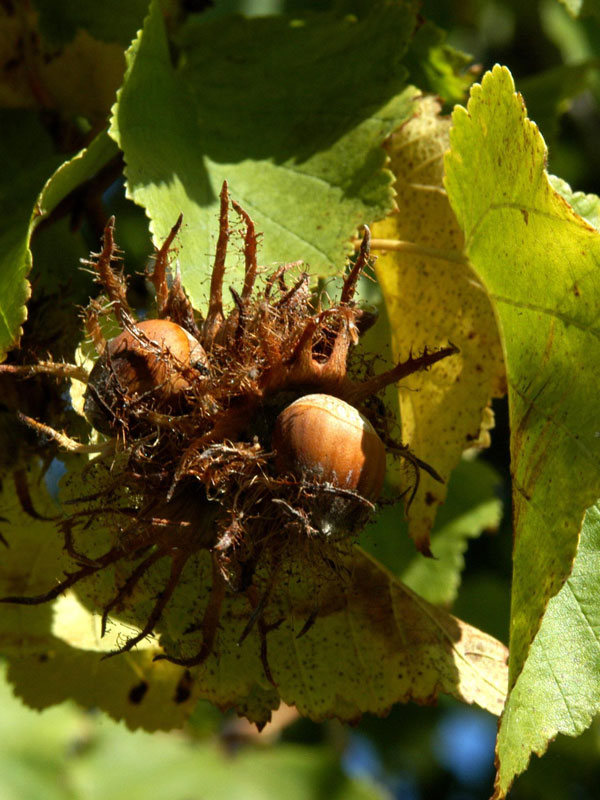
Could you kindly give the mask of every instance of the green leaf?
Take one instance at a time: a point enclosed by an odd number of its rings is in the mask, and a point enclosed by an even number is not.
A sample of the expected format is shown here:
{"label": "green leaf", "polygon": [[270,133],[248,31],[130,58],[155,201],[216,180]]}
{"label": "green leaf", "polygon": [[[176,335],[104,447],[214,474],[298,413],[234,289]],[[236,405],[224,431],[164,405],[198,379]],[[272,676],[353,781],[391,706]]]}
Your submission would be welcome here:
{"label": "green leaf", "polygon": [[481,460],[462,460],[452,473],[449,483],[447,499],[437,515],[431,538],[431,548],[434,558],[428,558],[416,552],[413,544],[409,537],[405,520],[399,520],[398,508],[383,508],[361,536],[361,545],[414,591],[432,604],[450,606],[456,597],[464,564],[464,556],[469,540],[498,528],[502,511],[502,504],[496,493],[501,479],[494,469]]}
{"label": "green leaf", "polygon": [[557,594],[571,570],[585,511],[600,495],[600,440],[596,418],[590,411],[600,390],[597,368],[600,356],[597,310],[600,304],[597,264],[600,260],[600,236],[553,190],[545,170],[546,149],[536,126],[529,121],[508,70],[497,66],[472,90],[468,110],[458,107],[453,114],[452,149],[446,160],[448,194],[465,235],[465,250],[494,303],[501,329],[509,386],[514,522],[514,560],[510,646],[511,687],[518,679],[550,598]]}
{"label": "green leaf", "polygon": [[[51,213],[68,194],[80,188],[112,160],[118,157],[118,148],[105,132],[96,137],[89,146],[63,164],[63,156],[55,153],[49,136],[39,123],[37,115],[29,112],[4,112],[0,136],[3,151],[11,155],[6,160],[0,191],[0,211],[6,224],[2,236],[0,268],[0,357],[19,343],[20,325],[26,318],[26,302],[29,297],[29,285],[26,279],[32,265],[32,257],[29,246],[30,238],[40,223],[48,218]],[[37,275],[37,285],[55,292],[66,276],[73,283],[73,271],[78,269],[82,243],[71,235],[62,237],[66,247],[44,259],[44,270]],[[47,318],[37,343],[42,347],[49,333]],[[57,330],[66,324],[56,319]]]}
{"label": "green leaf", "polygon": [[578,16],[584,4],[584,0],[560,0],[568,11],[574,16]]}
{"label": "green leaf", "polygon": [[0,671],[0,700],[3,712],[0,716],[0,735],[4,744],[0,753],[0,769],[2,773],[3,795],[8,798],[44,797],[50,800],[70,800],[71,796],[64,787],[65,772],[64,757],[72,743],[83,735],[84,719],[71,707],[65,706],[54,709],[43,715],[25,708],[14,695],[6,678],[4,664]]}
{"label": "green leaf", "polygon": [[588,194],[578,191],[573,191],[568,183],[557,176],[550,175],[549,178],[552,187],[571,205],[575,212],[585,219],[588,223],[598,230],[600,230],[600,198],[594,194]]}
{"label": "green leaf", "polygon": [[596,0],[560,0],[565,7],[573,17],[589,15],[600,17],[600,3]]}
{"label": "green leaf", "polygon": [[454,48],[446,43],[446,32],[425,19],[416,31],[411,43],[405,62],[410,72],[410,80],[424,92],[436,94],[449,104],[463,100],[475,76],[467,71],[472,61],[472,57]]}
{"label": "green leaf", "polygon": [[464,564],[464,554],[467,548],[468,540],[496,530],[500,522],[503,506],[497,495],[499,477],[493,468],[482,461],[462,461],[452,474],[447,501],[439,512],[431,540],[433,560],[416,553],[399,576],[409,587],[433,604],[450,606],[456,597]]}
{"label": "green leaf", "polygon": [[[319,797],[326,787],[327,797],[343,800],[386,800],[382,790],[361,781],[349,779],[342,771],[334,748],[280,744],[275,748],[264,747],[243,748],[232,757],[219,742],[190,742],[172,737],[157,738],[141,732],[128,736],[105,721],[97,726],[96,748],[83,757],[75,772],[75,783],[85,800],[102,800],[108,796],[117,800],[144,800],[149,797],[209,797],[218,800],[247,797],[276,800],[283,796],[291,800]],[[201,787],[195,794],[193,787]]]}
{"label": "green leaf", "polygon": [[[232,17],[188,26],[181,35],[179,63],[173,66],[158,5],[154,3],[141,33],[128,52],[128,72],[114,109],[110,132],[124,152],[129,196],[147,210],[155,243],[161,243],[181,212],[184,216],[179,257],[183,281],[196,308],[202,308],[207,295],[209,270],[218,228],[218,196],[223,180],[229,181],[231,196],[241,203],[264,234],[263,263],[306,260],[315,272],[328,273],[341,270],[356,227],[383,214],[392,207],[391,177],[384,168],[385,156],[380,146],[385,137],[411,114],[414,89],[406,89],[406,70],[399,62],[414,27],[414,12],[410,3],[379,3],[362,19],[317,13],[300,19]],[[234,259],[237,276],[241,275],[240,259]],[[377,58],[364,58],[369,49],[377,53]]]}
{"label": "green leaf", "polygon": [[50,138],[42,126],[35,112],[3,111],[0,117],[0,149],[4,154],[2,175],[0,183],[0,213],[3,223],[0,239],[0,360],[4,359],[6,352],[18,344],[21,333],[20,327],[26,318],[25,304],[29,296],[29,286],[26,278],[31,266],[31,258],[28,246],[30,223],[35,210],[36,200],[47,178],[63,159],[55,154]]}
{"label": "green leaf", "polygon": [[[137,779],[127,791],[122,790],[122,781],[116,777],[109,790],[113,798],[144,798],[157,791],[170,796],[179,786],[184,797],[190,786],[201,786],[206,796],[228,800],[232,797],[280,798],[283,793],[292,800],[318,796],[327,785],[327,797],[355,800],[383,800],[387,795],[379,788],[345,777],[337,763],[334,750],[282,745],[276,749],[245,751],[232,763],[217,745],[202,745],[187,753],[173,744],[163,756],[158,743],[152,746],[146,745],[149,751],[156,754],[158,767],[149,771],[147,764],[138,761],[138,767],[135,771]],[[116,748],[111,747],[99,765],[105,767],[94,771],[96,775],[106,775],[105,769],[110,769]],[[96,789],[90,797],[99,800],[107,795],[100,788],[105,781],[95,783]],[[130,758],[137,758],[137,750],[129,747]],[[174,783],[174,775],[179,777]]]}
{"label": "green leaf", "polygon": [[[24,707],[14,696],[0,671],[0,733],[3,743],[0,758],[4,799],[44,797],[48,800],[94,800],[109,797],[113,800],[144,800],[149,797],[168,797],[175,798],[207,796],[229,800],[234,797],[280,798],[283,791],[289,800],[319,797],[325,785],[328,797],[346,800],[383,800],[388,796],[375,786],[346,776],[340,767],[338,752],[332,748],[283,744],[272,747],[237,746],[235,755],[224,750],[222,742],[206,738],[195,740],[180,731],[170,736],[131,731],[101,715],[85,713],[69,704],[37,713]],[[201,787],[200,793],[189,787]]]}
{"label": "green leaf", "polygon": [[582,529],[580,542],[571,574],[558,594],[550,600],[542,625],[531,646],[528,659],[512,691],[503,715],[497,744],[498,768],[495,797],[504,797],[515,777],[526,769],[532,753],[541,756],[558,733],[574,737],[582,733],[600,711],[600,693],[598,685],[600,670],[600,610],[598,604],[600,593],[600,504],[588,509]]}
{"label": "green leaf", "polygon": [[130,0],[125,4],[117,0],[105,0],[101,3],[80,2],[76,0],[34,0],[33,4],[39,15],[39,31],[49,43],[56,47],[69,42],[74,39],[78,30],[85,30],[96,39],[107,42],[117,42],[126,47],[134,37],[148,8],[148,0]]}
{"label": "green leaf", "polygon": [[67,195],[79,188],[93,177],[112,160],[118,157],[119,151],[113,140],[108,135],[106,131],[102,131],[92,141],[89,145],[60,166],[48,179],[41,193],[38,201],[39,215],[34,221],[34,228],[41,220],[49,215]]}

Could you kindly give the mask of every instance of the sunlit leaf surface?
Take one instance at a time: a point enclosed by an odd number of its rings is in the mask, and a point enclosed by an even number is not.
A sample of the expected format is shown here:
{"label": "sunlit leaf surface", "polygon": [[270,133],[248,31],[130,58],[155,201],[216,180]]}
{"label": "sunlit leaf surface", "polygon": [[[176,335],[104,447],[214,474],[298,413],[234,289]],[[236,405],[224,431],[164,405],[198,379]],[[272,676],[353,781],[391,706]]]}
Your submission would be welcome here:
{"label": "sunlit leaf surface", "polygon": [[[184,216],[179,261],[186,289],[196,308],[204,308],[217,231],[218,197],[222,181],[228,180],[231,194],[247,210],[264,236],[260,257],[265,264],[303,259],[318,273],[340,272],[357,226],[385,214],[392,206],[391,174],[384,168],[383,139],[410,115],[415,91],[406,87],[407,72],[400,62],[415,23],[414,10],[409,3],[378,3],[362,18],[325,14],[308,16],[302,23],[284,17],[246,19],[238,17],[189,24],[179,36],[181,55],[176,65],[172,63],[158,2],[153,4],[143,30],[128,52],[129,70],[113,111],[111,134],[124,152],[129,196],[146,209],[156,243],[163,240],[181,212]],[[363,58],[368,48],[377,48],[378,58]],[[239,275],[239,258],[231,260]]]}
{"label": "sunlit leaf surface", "polygon": [[[499,714],[506,686],[506,648],[499,642],[421,599],[362,551],[322,547],[312,558],[308,547],[288,554],[276,572],[257,576],[256,583],[270,585],[271,597],[262,616],[242,643],[241,638],[253,611],[250,594],[227,592],[211,656],[200,666],[186,670],[151,658],[161,652],[158,641],[148,640],[131,652],[101,661],[101,654],[113,650],[143,625],[155,599],[166,583],[168,566],[159,561],[111,613],[106,636],[101,639],[98,614],[132,572],[136,562],[127,558],[76,585],[74,595],[33,607],[3,605],[1,644],[11,663],[10,675],[18,693],[33,707],[44,707],[70,696],[85,705],[94,703],[134,727],[161,728],[176,727],[191,709],[191,699],[206,698],[222,708],[230,707],[262,724],[281,699],[315,721],[334,716],[351,722],[366,712],[384,714],[395,702],[432,702],[441,691]],[[2,565],[1,594],[29,595],[43,591],[75,566],[63,550],[63,536],[54,520],[30,521],[5,483],[5,525],[10,548]],[[207,552],[192,558],[157,628],[161,643],[170,652],[188,657],[199,651],[203,637],[197,626],[210,599],[211,575]],[[105,551],[115,531],[107,528],[107,520],[119,518],[99,507],[74,538],[78,551],[96,558]],[[30,485],[36,509],[49,518],[51,509],[32,472]],[[82,484],[70,481],[62,502],[81,494]],[[90,506],[88,500],[63,507],[71,514]],[[102,473],[95,473],[91,484],[97,487]],[[299,637],[311,616],[315,622]]]}
{"label": "sunlit leaf surface", "polygon": [[600,593],[600,508],[596,504],[587,512],[572,573],[558,594],[550,600],[542,625],[532,644],[527,661],[512,691],[503,717],[497,744],[499,767],[496,783],[496,798],[505,797],[514,777],[526,769],[532,754],[543,755],[549,744],[559,733],[574,737],[580,735],[591,723],[600,710],[600,694],[598,683],[600,668],[600,613],[597,600]]}
{"label": "sunlit leaf surface", "polygon": [[[465,250],[489,292],[499,320],[506,360],[509,389],[513,488],[514,552],[510,648],[511,687],[519,678],[550,598],[557,594],[571,570],[586,509],[600,496],[600,440],[596,416],[593,412],[600,389],[597,366],[600,359],[599,331],[598,327],[600,236],[552,187],[545,170],[545,145],[535,125],[527,119],[521,97],[515,93],[512,79],[507,69],[496,66],[472,92],[467,110],[458,107],[453,114],[452,149],[446,161],[448,194],[465,234]],[[522,740],[512,739],[511,749],[529,751],[533,745],[524,732],[529,723],[527,714],[521,715]],[[510,697],[499,737],[514,711]],[[504,791],[512,778],[500,763]],[[556,708],[550,699],[544,711],[551,719]],[[564,635],[571,631],[572,621],[564,618]]]}
{"label": "sunlit leaf surface", "polygon": [[[463,237],[443,187],[443,156],[448,146],[449,118],[439,117],[439,105],[433,97],[420,101],[417,115],[392,136],[387,145],[396,182],[398,211],[373,226],[374,242],[389,240],[399,242],[401,250],[379,253],[376,270],[386,303],[392,335],[393,352],[400,361],[410,354],[453,342],[461,352],[438,363],[430,371],[418,373],[401,382],[399,391],[402,438],[420,458],[430,464],[446,480],[460,459],[463,451],[479,441],[484,426],[482,443],[486,442],[485,429],[490,423],[488,405],[490,398],[504,393],[504,370],[495,319],[488,297],[462,256]],[[423,472],[418,492],[409,510],[410,532],[420,550],[428,552],[429,535],[438,506],[446,498],[446,486]]]}

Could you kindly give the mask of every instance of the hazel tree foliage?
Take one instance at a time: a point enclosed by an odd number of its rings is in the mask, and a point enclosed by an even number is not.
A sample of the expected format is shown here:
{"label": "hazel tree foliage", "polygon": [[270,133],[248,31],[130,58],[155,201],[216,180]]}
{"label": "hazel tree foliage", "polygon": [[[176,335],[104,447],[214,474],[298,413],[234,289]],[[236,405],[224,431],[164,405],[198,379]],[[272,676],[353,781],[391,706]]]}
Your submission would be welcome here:
{"label": "hazel tree foliage", "polygon": [[[33,709],[44,709],[70,699],[145,731],[179,729],[204,699],[264,727],[282,703],[315,722],[333,718],[354,724],[366,713],[384,716],[398,703],[434,703],[442,693],[498,716],[494,798],[506,797],[514,781],[557,735],[579,736],[599,712],[597,555],[600,446],[597,417],[600,201],[548,173],[545,133],[528,114],[528,99],[551,129],[558,113],[540,101],[550,84],[568,98],[593,74],[592,62],[516,86],[510,68],[498,65],[478,74],[412,0],[334,3],[327,9],[260,17],[209,11],[190,13],[175,3],[52,4],[37,0],[17,14],[2,7],[3,41],[12,66],[0,81],[2,150],[0,258],[0,478],[0,647],[14,693]],[[363,443],[372,435],[381,445],[378,479],[341,483],[335,466],[325,477],[276,446],[277,415],[295,399],[319,393],[355,407]],[[504,642],[456,614],[468,542],[498,529],[513,537],[509,635]],[[496,489],[502,478],[481,458],[494,436],[493,400],[509,398],[510,481],[504,507]],[[145,321],[176,323],[187,337],[177,353]]]}

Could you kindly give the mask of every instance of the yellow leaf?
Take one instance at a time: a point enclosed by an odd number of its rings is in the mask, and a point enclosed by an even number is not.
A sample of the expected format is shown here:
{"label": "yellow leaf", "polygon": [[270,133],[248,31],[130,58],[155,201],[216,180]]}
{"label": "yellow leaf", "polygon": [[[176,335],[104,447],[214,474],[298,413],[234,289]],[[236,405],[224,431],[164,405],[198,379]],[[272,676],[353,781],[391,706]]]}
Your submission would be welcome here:
{"label": "yellow leaf", "polygon": [[[101,656],[140,630],[168,579],[169,566],[160,562],[148,570],[110,615],[107,636],[101,637],[100,614],[136,568],[136,560],[126,559],[75,584],[74,593],[36,606],[0,605],[0,647],[10,663],[9,676],[17,694],[34,708],[43,708],[71,697],[84,706],[96,706],[130,726],[156,730],[180,726],[200,697],[222,708],[232,707],[251,720],[264,725],[281,699],[315,721],[333,717],[352,722],[366,712],[385,715],[396,702],[431,703],[441,691],[498,714],[503,706],[507,682],[507,650],[503,644],[423,600],[357,547],[343,551],[324,542],[299,556],[297,543],[292,542],[277,571],[262,570],[255,577],[257,596],[269,597],[261,616],[248,628],[253,609],[250,592],[225,592],[213,648],[203,664],[188,669],[153,658],[161,652],[156,638],[147,637],[136,649],[105,660]],[[2,529],[10,546],[0,567],[0,591],[28,595],[51,587],[75,566],[64,550],[64,537],[55,520],[30,519],[7,483],[0,502],[5,523]],[[203,643],[202,619],[211,597],[212,578],[209,554],[204,551],[191,558],[155,630],[167,652],[187,658],[198,653]],[[98,514],[86,521],[73,543],[96,557],[104,549],[111,534],[99,506]],[[53,508],[38,481],[39,469],[30,470],[34,506],[49,517]],[[100,475],[89,467],[84,470],[91,485],[97,486]],[[64,506],[77,515],[77,508],[63,497]],[[73,492],[83,485],[71,480]]]}
{"label": "yellow leaf", "polygon": [[[85,707],[99,707],[114,718],[123,720],[129,728],[168,729],[181,726],[197,703],[198,688],[187,672],[172,664],[153,661],[156,645],[116,658],[101,660],[100,650],[109,650],[112,643],[98,640],[99,617],[81,606],[71,594],[53,602],[32,606],[0,605],[0,649],[6,658],[15,693],[33,708],[42,709],[71,698]],[[58,528],[59,510],[45,491],[40,464],[32,463],[28,471],[31,507],[24,509],[10,475],[3,477],[0,504],[2,532],[8,544],[0,563],[0,594],[11,592],[34,594],[48,589],[72,563],[63,550],[63,537]]]}
{"label": "yellow leaf", "polygon": [[102,129],[125,70],[125,56],[123,46],[116,42],[100,41],[81,27],[71,41],[58,47],[44,40],[39,30],[37,14],[20,9],[18,14],[4,16],[0,10],[0,48],[5,55],[5,67],[0,76],[0,101],[5,108],[39,108],[50,109],[68,115],[82,115],[88,118],[93,128]]}
{"label": "yellow leaf", "polygon": [[[391,170],[395,173],[398,210],[372,227],[374,250],[387,248],[379,254],[375,269],[384,295],[391,326],[393,352],[396,359],[405,360],[411,352],[446,345],[450,340],[461,352],[438,363],[427,373],[418,373],[403,381],[398,390],[403,440],[419,458],[431,465],[446,481],[465,449],[488,444],[488,429],[493,425],[489,404],[491,398],[505,394],[504,366],[495,318],[487,295],[463,255],[463,237],[443,187],[443,156],[448,146],[449,118],[439,116],[439,103],[435,98],[424,97],[416,115],[388,140]],[[419,490],[408,512],[410,532],[420,550],[427,553],[429,549],[429,535],[438,507],[445,499],[447,487],[422,473]]]}

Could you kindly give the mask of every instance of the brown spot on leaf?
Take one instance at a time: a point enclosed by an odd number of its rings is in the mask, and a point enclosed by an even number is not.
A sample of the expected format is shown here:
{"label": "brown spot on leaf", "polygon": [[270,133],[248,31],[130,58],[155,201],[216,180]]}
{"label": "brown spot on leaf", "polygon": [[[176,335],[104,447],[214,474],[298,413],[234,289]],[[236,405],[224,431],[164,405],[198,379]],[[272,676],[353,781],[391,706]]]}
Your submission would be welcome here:
{"label": "brown spot on leaf", "polygon": [[193,679],[189,670],[185,670],[178,683],[175,689],[174,702],[178,704],[186,702],[190,697],[193,684]]}
{"label": "brown spot on leaf", "polygon": [[528,211],[525,209],[521,209],[521,213],[522,213],[525,224],[528,225],[528,221],[529,215]]}
{"label": "brown spot on leaf", "polygon": [[132,688],[129,693],[128,698],[131,703],[135,705],[140,704],[147,692],[149,687],[148,683],[146,681],[142,681]]}

